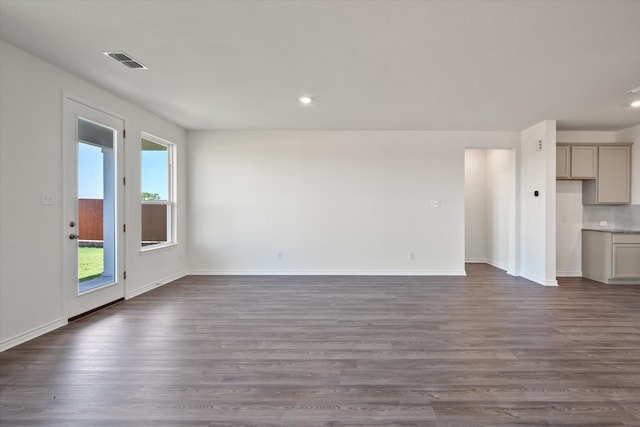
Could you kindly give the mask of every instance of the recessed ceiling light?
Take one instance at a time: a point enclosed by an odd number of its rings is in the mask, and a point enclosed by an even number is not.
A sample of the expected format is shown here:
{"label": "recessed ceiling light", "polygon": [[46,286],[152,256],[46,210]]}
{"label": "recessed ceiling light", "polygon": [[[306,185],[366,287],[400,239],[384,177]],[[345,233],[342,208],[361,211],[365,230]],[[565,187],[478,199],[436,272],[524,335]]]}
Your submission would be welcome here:
{"label": "recessed ceiling light", "polygon": [[311,104],[313,100],[311,97],[307,96],[302,96],[298,98],[300,103],[304,105],[306,105]]}
{"label": "recessed ceiling light", "polygon": [[632,102],[631,101],[630,106],[635,108],[640,107],[640,100],[637,100]]}

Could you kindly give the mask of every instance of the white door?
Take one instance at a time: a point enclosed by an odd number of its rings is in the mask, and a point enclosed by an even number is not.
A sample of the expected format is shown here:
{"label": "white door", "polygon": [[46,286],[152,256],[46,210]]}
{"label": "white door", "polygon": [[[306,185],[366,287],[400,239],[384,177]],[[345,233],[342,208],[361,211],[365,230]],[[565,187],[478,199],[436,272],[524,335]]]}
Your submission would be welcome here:
{"label": "white door", "polygon": [[123,203],[124,197],[123,164],[124,120],[66,97],[64,101],[64,143],[63,162],[64,178],[63,271],[65,312],[68,319],[122,298],[124,294],[124,279],[123,250],[124,246]]}

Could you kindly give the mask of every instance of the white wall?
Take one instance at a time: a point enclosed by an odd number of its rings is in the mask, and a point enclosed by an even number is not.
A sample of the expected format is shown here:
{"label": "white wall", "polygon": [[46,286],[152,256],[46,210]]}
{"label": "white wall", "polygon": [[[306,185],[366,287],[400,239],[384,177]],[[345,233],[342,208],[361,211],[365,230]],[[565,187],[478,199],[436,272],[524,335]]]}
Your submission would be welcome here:
{"label": "white wall", "polygon": [[[189,260],[193,273],[402,274],[464,274],[464,147],[516,147],[519,135],[514,132],[427,132],[359,131],[205,132],[189,132]],[[432,208],[428,203],[433,200],[440,202],[440,208]]]}
{"label": "white wall", "polygon": [[616,131],[557,131],[556,136],[557,142],[568,143],[611,143],[616,141]]}
{"label": "white wall", "polygon": [[[179,175],[178,196],[184,204],[186,193],[186,133],[181,129],[107,92],[4,41],[0,41],[0,218],[0,349],[7,348],[66,323],[62,307],[63,284],[61,250],[66,229],[62,211],[62,110],[63,90],[126,117],[125,167],[128,183],[126,199],[126,220],[128,227],[125,264],[127,272],[126,296],[130,297],[183,273],[186,261],[186,217],[181,206],[178,212],[181,245],[141,255],[139,251],[140,221],[139,197],[140,191],[140,132],[145,131],[178,144]],[[40,202],[41,192],[52,193],[54,206],[43,206]]]}
{"label": "white wall", "polygon": [[465,256],[466,262],[487,263],[487,236],[486,205],[486,149],[469,149],[465,151]]}
{"label": "white wall", "polygon": [[632,151],[632,182],[631,186],[632,192],[632,199],[631,204],[636,205],[640,205],[640,124],[635,126],[616,132],[615,139],[616,142],[633,142]]}
{"label": "white wall", "polygon": [[485,177],[486,195],[487,263],[504,270],[513,271],[514,267],[509,265],[511,240],[513,231],[510,227],[515,214],[513,207],[515,203],[515,177],[512,169],[515,156],[512,150],[486,150],[486,173]]}
{"label": "white wall", "polygon": [[582,277],[581,231],[583,223],[582,188],[582,181],[574,180],[559,180],[556,184],[556,260],[557,276],[562,277]]}
{"label": "white wall", "polygon": [[[521,132],[520,167],[520,214],[521,218],[520,227],[520,272],[522,276],[540,284],[552,286],[557,285],[556,276],[556,241],[555,237],[556,193],[555,167],[556,145],[556,122],[548,119]],[[542,144],[542,151],[537,149],[539,140]],[[540,196],[534,197],[534,191],[538,191]]]}

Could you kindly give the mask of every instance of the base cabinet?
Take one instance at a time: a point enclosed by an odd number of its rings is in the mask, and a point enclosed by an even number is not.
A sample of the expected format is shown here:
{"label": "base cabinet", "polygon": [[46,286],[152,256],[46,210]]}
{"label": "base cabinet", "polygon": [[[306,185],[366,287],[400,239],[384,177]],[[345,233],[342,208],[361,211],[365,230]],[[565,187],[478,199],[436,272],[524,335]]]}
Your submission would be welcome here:
{"label": "base cabinet", "polygon": [[612,279],[638,279],[640,282],[640,234],[635,235],[613,234],[612,239],[612,249],[613,253],[612,264]]}
{"label": "base cabinet", "polygon": [[640,284],[640,233],[619,233],[602,231],[582,230],[582,272],[584,277],[604,283],[611,284]]}

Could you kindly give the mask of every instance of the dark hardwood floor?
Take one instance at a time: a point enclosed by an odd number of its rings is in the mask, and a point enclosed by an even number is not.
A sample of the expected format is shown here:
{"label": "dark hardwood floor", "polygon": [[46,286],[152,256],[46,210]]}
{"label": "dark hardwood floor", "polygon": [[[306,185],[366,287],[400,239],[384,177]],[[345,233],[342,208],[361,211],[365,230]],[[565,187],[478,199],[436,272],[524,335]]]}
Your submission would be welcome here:
{"label": "dark hardwood floor", "polygon": [[559,288],[542,287],[485,265],[468,265],[469,277],[239,277],[189,276],[131,300],[110,307],[53,332],[0,354],[0,424],[9,425],[335,426],[538,426],[640,426],[640,286],[615,286],[577,279],[561,280]]}

